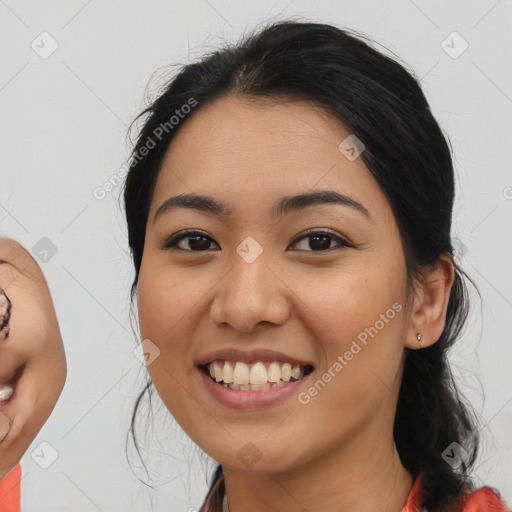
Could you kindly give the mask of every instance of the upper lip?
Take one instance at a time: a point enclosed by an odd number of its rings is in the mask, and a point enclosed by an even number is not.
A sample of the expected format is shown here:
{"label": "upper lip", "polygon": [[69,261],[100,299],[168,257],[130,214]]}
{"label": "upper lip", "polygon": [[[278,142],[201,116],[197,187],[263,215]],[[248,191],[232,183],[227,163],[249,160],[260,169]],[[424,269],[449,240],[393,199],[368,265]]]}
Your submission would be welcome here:
{"label": "upper lip", "polygon": [[302,366],[314,366],[309,362],[274,350],[266,349],[256,349],[249,351],[245,351],[234,348],[227,348],[225,349],[210,352],[199,358],[196,362],[197,366],[205,365],[215,360],[239,361],[248,364],[252,364],[261,361],[269,360],[274,361],[287,362],[293,364],[298,364]]}

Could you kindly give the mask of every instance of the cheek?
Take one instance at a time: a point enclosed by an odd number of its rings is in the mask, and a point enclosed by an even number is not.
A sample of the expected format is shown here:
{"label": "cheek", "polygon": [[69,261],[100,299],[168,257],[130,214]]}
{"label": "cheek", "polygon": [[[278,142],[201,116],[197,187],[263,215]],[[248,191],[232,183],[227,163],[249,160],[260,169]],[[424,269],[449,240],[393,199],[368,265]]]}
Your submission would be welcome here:
{"label": "cheek", "polygon": [[[383,384],[391,386],[400,365],[403,348],[404,309],[403,305],[404,279],[398,278],[404,273],[397,262],[385,265],[385,259],[381,258],[380,266],[369,262],[346,265],[341,269],[334,271],[330,269],[323,275],[316,272],[314,278],[301,280],[301,285],[296,294],[303,300],[295,303],[301,309],[297,312],[305,326],[313,327],[312,338],[318,340],[325,362],[321,369],[321,373],[329,371],[335,374],[335,378],[326,377],[334,382],[333,387],[339,391],[339,401],[352,401],[357,395],[360,399],[359,390],[367,390],[376,384],[386,389]],[[345,395],[347,389],[351,390],[349,394]]]}
{"label": "cheek", "polygon": [[137,290],[139,321],[141,340],[148,340],[159,349],[158,355],[148,367],[151,376],[154,380],[160,378],[169,379],[167,372],[185,377],[185,372],[190,372],[190,340],[194,339],[196,329],[199,321],[196,317],[200,314],[201,300],[205,298],[208,287],[200,287],[201,279],[195,279],[191,281],[189,277],[181,275],[178,269],[171,270],[151,264],[141,268]]}
{"label": "cheek", "polygon": [[[346,265],[339,269],[326,269],[324,273],[317,271],[309,276],[302,276],[294,281],[301,284],[293,287],[300,300],[296,302],[297,308],[302,303],[301,315],[309,309],[308,317],[317,317],[316,325],[321,325],[328,334],[317,338],[328,345],[336,345],[340,342],[346,342],[348,338],[356,337],[377,322],[377,328],[384,331],[392,323],[396,324],[399,317],[396,313],[399,306],[392,307],[394,303],[403,304],[403,283],[401,277],[402,271],[397,268],[379,266],[363,260],[352,265]],[[381,315],[390,322],[382,324]]]}
{"label": "cheek", "polygon": [[153,268],[148,270],[141,267],[137,288],[138,311],[141,341],[144,345],[144,350],[149,352],[152,361],[147,366],[147,370],[157,392],[169,411],[173,414],[183,408],[179,382],[183,380],[184,356],[181,352],[183,345],[178,342],[177,329],[180,325],[179,320],[183,303],[176,299],[171,287],[159,277],[159,272]]}
{"label": "cheek", "polygon": [[143,338],[155,339],[155,342],[161,339],[164,333],[170,331],[177,322],[182,310],[185,306],[186,297],[180,292],[179,281],[175,276],[168,276],[165,270],[160,266],[156,265],[154,259],[145,258],[142,263],[137,286],[138,308],[141,333]]}

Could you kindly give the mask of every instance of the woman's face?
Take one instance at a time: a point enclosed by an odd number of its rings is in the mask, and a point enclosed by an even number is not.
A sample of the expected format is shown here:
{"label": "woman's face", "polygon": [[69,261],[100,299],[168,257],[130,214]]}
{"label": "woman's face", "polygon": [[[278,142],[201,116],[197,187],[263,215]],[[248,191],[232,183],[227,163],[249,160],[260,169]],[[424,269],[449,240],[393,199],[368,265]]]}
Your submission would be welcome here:
{"label": "woman's face", "polygon": [[[405,310],[406,268],[399,233],[390,205],[356,151],[361,147],[350,145],[349,132],[323,110],[304,102],[274,103],[229,96],[207,106],[185,121],[167,152],[152,199],[138,284],[138,304],[142,339],[149,354],[148,369],[161,399],[184,430],[204,451],[226,467],[278,472],[345,450],[355,457],[374,442],[381,442],[385,431],[391,437],[409,321]],[[268,391],[229,390],[215,383],[198,368],[198,361],[217,359],[243,360],[243,355],[211,356],[213,350],[236,349],[248,355],[248,361],[299,361],[313,366],[314,371],[296,382]],[[207,195],[230,210],[230,215],[185,206],[169,207],[155,218],[155,214],[165,201],[181,194]],[[332,202],[289,202],[278,213],[272,208],[284,198],[321,191],[348,197],[362,207]],[[186,230],[199,231],[166,247],[167,239]],[[253,350],[274,350],[284,356],[250,357]],[[239,364],[240,376],[246,370]]]}
{"label": "woman's face", "polygon": [[[37,435],[50,415],[63,389],[67,373],[67,368],[63,343],[53,303],[48,286],[41,270],[32,256],[20,244],[10,239],[0,237],[0,287],[11,302],[7,336],[5,330],[0,333],[0,384],[8,384],[15,390],[9,400],[0,402],[0,478],[2,478],[18,463]],[[4,298],[0,310],[2,318],[6,318],[5,314],[7,309]]]}

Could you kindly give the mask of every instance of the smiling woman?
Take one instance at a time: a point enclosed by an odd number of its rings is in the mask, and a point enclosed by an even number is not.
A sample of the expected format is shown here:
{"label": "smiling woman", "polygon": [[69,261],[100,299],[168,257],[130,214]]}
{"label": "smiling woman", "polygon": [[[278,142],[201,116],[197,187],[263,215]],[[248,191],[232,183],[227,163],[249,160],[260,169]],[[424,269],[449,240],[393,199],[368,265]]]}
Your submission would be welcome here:
{"label": "smiling woman", "polygon": [[488,487],[476,489],[469,475],[477,455],[478,433],[473,411],[464,404],[451,375],[446,353],[461,333],[468,312],[466,276],[454,261],[450,234],[455,178],[448,145],[415,78],[398,62],[378,52],[362,37],[326,24],[277,22],[184,68],[144,112],[145,120],[132,156],[171,113],[191,97],[198,102],[192,113],[129,170],[124,191],[129,243],[136,273],[130,294],[137,297],[141,338],[160,350],[148,366],[149,379],[136,404],[131,430],[138,450],[133,422],[143,395],[154,385],[166,408],[195,443],[219,464],[202,511],[322,510],[326,512],[379,510],[383,512],[505,510],[498,493]]}
{"label": "smiling woman", "polygon": [[36,261],[20,244],[11,239],[0,237],[0,294],[0,351],[0,459],[0,512],[19,512],[20,505],[21,468],[19,462],[49,417],[65,384],[67,369],[63,343],[48,285]]}

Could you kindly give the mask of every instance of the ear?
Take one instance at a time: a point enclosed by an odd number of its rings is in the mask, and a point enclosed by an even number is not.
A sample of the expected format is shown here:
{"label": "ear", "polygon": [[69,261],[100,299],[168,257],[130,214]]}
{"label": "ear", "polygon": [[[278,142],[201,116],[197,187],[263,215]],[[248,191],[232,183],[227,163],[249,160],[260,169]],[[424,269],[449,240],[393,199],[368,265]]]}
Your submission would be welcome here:
{"label": "ear", "polygon": [[410,321],[407,330],[407,336],[405,342],[405,346],[411,349],[420,349],[420,343],[417,338],[417,334],[421,332],[421,348],[427,347],[435,343],[441,335],[445,326],[446,314],[450,293],[454,280],[455,274],[453,261],[450,253],[443,253],[436,264],[424,269],[426,274],[424,280],[416,286],[414,298],[409,317]]}

